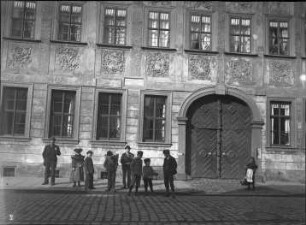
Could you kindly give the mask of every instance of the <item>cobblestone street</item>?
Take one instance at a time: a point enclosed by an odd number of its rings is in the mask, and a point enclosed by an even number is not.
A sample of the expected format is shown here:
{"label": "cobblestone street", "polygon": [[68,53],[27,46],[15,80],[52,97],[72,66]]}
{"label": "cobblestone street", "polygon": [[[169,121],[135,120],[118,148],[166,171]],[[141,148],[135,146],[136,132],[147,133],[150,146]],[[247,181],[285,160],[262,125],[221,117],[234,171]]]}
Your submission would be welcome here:
{"label": "cobblestone street", "polygon": [[255,192],[242,189],[234,191],[210,194],[200,191],[181,189],[178,184],[178,192],[175,199],[165,197],[164,192],[158,188],[159,180],[154,195],[145,196],[142,189],[138,196],[127,196],[126,190],[118,189],[116,193],[112,194],[105,193],[101,186],[105,185],[105,181],[96,185],[97,189],[87,193],[80,189],[72,189],[70,184],[64,182],[53,187],[37,185],[27,189],[10,187],[0,189],[0,212],[0,224],[108,224],[207,224],[305,224],[305,197],[302,193],[286,192],[260,185]]}

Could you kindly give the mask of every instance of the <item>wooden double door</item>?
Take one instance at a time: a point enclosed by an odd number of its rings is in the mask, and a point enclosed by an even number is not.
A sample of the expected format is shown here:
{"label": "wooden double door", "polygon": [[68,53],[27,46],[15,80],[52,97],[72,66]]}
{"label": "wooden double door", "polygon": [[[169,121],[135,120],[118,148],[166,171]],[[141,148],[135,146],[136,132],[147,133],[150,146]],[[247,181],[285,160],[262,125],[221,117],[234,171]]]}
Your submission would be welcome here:
{"label": "wooden double door", "polygon": [[245,172],[244,168],[251,154],[251,128],[252,114],[249,107],[242,101],[236,97],[225,95],[210,95],[195,101],[190,107],[188,113],[187,138],[187,147],[186,158],[187,172],[193,177],[219,178],[236,179],[241,179]]}

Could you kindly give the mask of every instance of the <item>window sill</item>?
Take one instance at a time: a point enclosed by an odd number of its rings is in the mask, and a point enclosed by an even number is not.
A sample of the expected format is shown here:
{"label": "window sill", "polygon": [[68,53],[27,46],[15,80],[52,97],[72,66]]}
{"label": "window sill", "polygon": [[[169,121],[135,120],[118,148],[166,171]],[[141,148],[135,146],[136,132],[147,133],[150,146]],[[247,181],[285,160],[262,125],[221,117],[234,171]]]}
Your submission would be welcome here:
{"label": "window sill", "polygon": [[207,51],[203,50],[191,49],[185,49],[183,50],[187,53],[191,53],[206,54],[219,54],[219,52],[217,51]]}
{"label": "window sill", "polygon": [[290,56],[276,55],[264,54],[264,57],[271,58],[277,58],[292,59],[296,59],[296,56]]}
{"label": "window sill", "polygon": [[287,146],[289,147],[283,146],[270,146],[266,147],[266,153],[279,154],[294,154],[300,152],[300,149],[295,147],[293,147]]}
{"label": "window sill", "polygon": [[224,52],[225,55],[241,56],[252,57],[258,57],[258,54],[245,53],[231,52]]}
{"label": "window sill", "polygon": [[7,37],[3,37],[4,40],[8,40],[17,41],[29,42],[40,43],[41,41],[42,40],[28,39],[19,38]]}
{"label": "window sill", "polygon": [[31,138],[27,137],[10,136],[0,136],[0,140],[2,141],[6,141],[19,142],[28,142],[32,139]]}
{"label": "window sill", "polygon": [[172,145],[171,143],[167,143],[153,142],[138,142],[138,146],[143,147],[147,146],[160,147],[171,147]]}
{"label": "window sill", "polygon": [[98,47],[111,48],[127,49],[131,49],[134,47],[127,45],[114,45],[110,44],[96,43],[96,44]]}
{"label": "window sill", "polygon": [[122,147],[122,149],[123,149],[127,142],[118,140],[119,141],[111,140],[91,140],[90,142],[94,147],[101,146],[115,146]]}
{"label": "window sill", "polygon": [[305,60],[306,58],[306,57],[301,57],[302,60]]}
{"label": "window sill", "polygon": [[143,47],[145,46],[141,47],[141,49],[146,50],[151,50],[164,51],[175,52],[178,50],[173,48],[168,48],[154,47]]}
{"label": "window sill", "polygon": [[85,42],[70,41],[56,40],[50,40],[51,43],[67,44],[79,45],[83,45],[83,46],[88,44]]}
{"label": "window sill", "polygon": [[[56,136],[56,143],[61,144],[69,144],[76,145],[80,142],[79,141],[78,139],[73,139],[57,138]],[[43,142],[45,143],[49,143],[51,142],[50,138],[43,138]]]}

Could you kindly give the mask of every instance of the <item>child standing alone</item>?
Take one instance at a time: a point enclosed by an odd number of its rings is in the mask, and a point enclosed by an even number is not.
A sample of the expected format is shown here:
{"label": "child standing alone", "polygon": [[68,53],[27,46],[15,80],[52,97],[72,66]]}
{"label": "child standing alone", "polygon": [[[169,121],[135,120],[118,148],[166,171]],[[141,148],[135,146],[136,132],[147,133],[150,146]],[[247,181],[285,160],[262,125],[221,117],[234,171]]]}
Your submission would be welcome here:
{"label": "child standing alone", "polygon": [[149,158],[145,158],[147,159],[144,159],[145,166],[143,168],[143,178],[145,190],[147,196],[148,186],[150,187],[150,191],[153,192],[153,186],[152,182],[153,178],[154,175],[158,175],[158,173],[156,173],[150,165],[151,160]]}

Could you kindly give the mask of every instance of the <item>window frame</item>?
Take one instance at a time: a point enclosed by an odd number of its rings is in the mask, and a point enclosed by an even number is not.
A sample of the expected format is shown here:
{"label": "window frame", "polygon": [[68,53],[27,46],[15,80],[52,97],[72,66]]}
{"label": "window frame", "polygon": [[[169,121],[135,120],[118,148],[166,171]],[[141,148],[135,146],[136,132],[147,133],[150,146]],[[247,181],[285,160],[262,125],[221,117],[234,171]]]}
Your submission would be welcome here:
{"label": "window frame", "polygon": [[[155,91],[143,90],[141,91],[140,100],[140,116],[138,134],[138,144],[142,145],[155,146],[171,146],[172,134],[172,92],[170,91]],[[143,140],[144,120],[144,114],[145,96],[148,96],[146,95],[153,96],[161,96],[166,97],[166,122],[165,141],[163,142],[144,142]]]}
{"label": "window frame", "polygon": [[[252,52],[253,46],[252,35],[253,31],[252,26],[252,16],[250,15],[234,14],[230,14],[228,17],[228,33],[229,37],[228,48],[229,52],[233,53],[244,54],[251,54]],[[239,19],[240,23],[239,27],[240,31],[239,37],[240,41],[240,48],[241,46],[241,39],[242,37],[246,37],[246,35],[242,35],[241,32],[241,20],[244,19],[249,19],[250,21],[250,26],[249,24],[250,30],[250,36],[249,34],[250,40],[250,51],[248,52],[236,51],[232,51],[231,48],[231,37],[234,36],[239,36],[237,35],[232,35],[232,31],[231,27],[232,27],[231,23],[231,19],[235,18],[233,19]]]}
{"label": "window frame", "polygon": [[[212,51],[213,49],[213,28],[214,24],[213,23],[213,17],[212,13],[201,12],[197,11],[191,11],[188,15],[189,20],[188,21],[188,35],[189,41],[188,43],[189,49],[193,50],[204,51]],[[191,18],[193,16],[200,16],[200,27],[202,27],[202,17],[209,17],[210,19],[210,32],[202,32],[200,29],[200,32],[192,32],[191,29],[191,23],[192,25]],[[200,38],[201,34],[210,34],[210,48],[205,50],[204,49],[196,48],[192,48],[192,39],[191,37],[192,33],[198,33],[199,35],[200,42],[199,43],[201,46],[201,41],[202,39]]]}
{"label": "window frame", "polygon": [[[292,49],[291,42],[292,44],[291,31],[291,22],[290,18],[285,17],[281,18],[277,17],[269,17],[267,20],[267,33],[266,31],[267,39],[267,43],[268,49],[267,47],[267,52],[269,55],[278,56],[285,56],[283,57],[290,56],[292,53]],[[278,52],[277,54],[272,54],[270,51],[270,22],[277,22],[278,26],[277,27],[278,32],[276,33],[279,33],[279,23],[284,22],[286,22],[288,25],[288,38],[285,38],[289,41],[287,43],[288,49],[288,54],[284,54],[284,55],[279,53],[280,52],[279,43],[278,44]]]}
{"label": "window frame", "polygon": [[52,94],[52,90],[65,91],[75,91],[75,109],[73,125],[73,136],[71,137],[57,137],[57,141],[63,143],[67,142],[68,143],[78,143],[79,139],[79,127],[80,107],[81,87],[71,86],[66,86],[48,85],[48,91],[46,103],[46,115],[45,122],[44,137],[44,141],[48,141],[50,137],[49,135],[50,127],[51,112]]}
{"label": "window frame", "polygon": [[6,83],[6,82],[1,84],[1,90],[0,109],[1,109],[0,114],[2,114],[3,101],[4,87],[15,88],[27,88],[27,100],[26,113],[25,130],[24,135],[17,136],[11,135],[0,135],[0,139],[8,139],[23,140],[25,141],[30,140],[30,132],[31,122],[32,106],[33,88],[33,84],[24,84],[10,83]]}
{"label": "window frame", "polygon": [[[80,2],[72,1],[61,1],[60,3],[59,1],[56,7],[56,21],[55,30],[57,30],[53,33],[55,33],[55,37],[54,38],[59,41],[68,42],[75,42],[77,43],[82,42],[83,38],[83,34],[84,18],[84,3]],[[80,28],[81,26],[80,39],[79,41],[75,40],[71,40],[71,32],[69,32],[70,36],[69,35],[69,40],[60,39],[60,17],[61,13],[60,9],[61,5],[69,5],[72,10],[72,6],[77,6],[81,7],[80,17],[81,19]],[[71,31],[71,18],[72,12],[70,12],[69,16],[70,20],[69,25],[69,31]]]}
{"label": "window frame", "polygon": [[[267,111],[266,116],[267,126],[266,130],[267,138],[267,148],[273,149],[277,148],[282,149],[291,149],[296,148],[295,134],[296,126],[295,122],[296,117],[295,113],[296,109],[296,103],[294,98],[287,98],[271,97],[267,99],[266,106]],[[277,102],[281,103],[283,102],[290,103],[290,114],[291,112],[290,119],[290,144],[288,145],[274,144],[272,144],[272,139],[271,130],[272,132],[271,125],[272,127],[271,120],[271,105],[273,102]]]}
{"label": "window frame", "polygon": [[[120,89],[114,89],[96,88],[95,91],[95,95],[93,115],[92,134],[92,143],[96,144],[111,143],[117,143],[121,145],[125,143],[126,133],[126,117],[127,101],[127,97],[126,90]],[[97,125],[98,121],[99,101],[99,94],[101,93],[116,94],[121,94],[121,129],[120,138],[116,140],[117,139],[97,139]]]}

